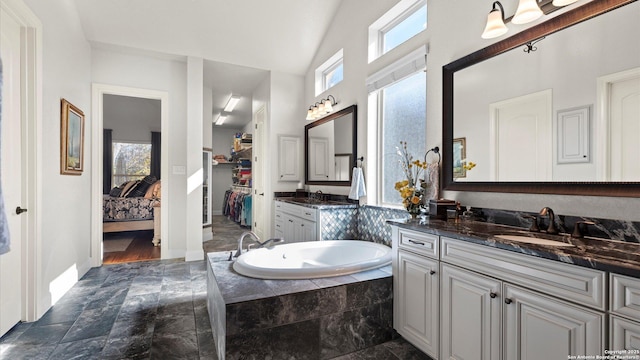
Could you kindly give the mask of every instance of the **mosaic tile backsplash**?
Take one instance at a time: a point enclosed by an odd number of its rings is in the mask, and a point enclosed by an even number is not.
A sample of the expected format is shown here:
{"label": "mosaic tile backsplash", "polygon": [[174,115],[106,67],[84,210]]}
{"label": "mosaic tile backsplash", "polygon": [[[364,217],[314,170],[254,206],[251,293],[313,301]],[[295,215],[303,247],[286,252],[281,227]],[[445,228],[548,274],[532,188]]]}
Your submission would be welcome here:
{"label": "mosaic tile backsplash", "polygon": [[[408,218],[408,213],[404,210],[365,205],[355,209],[346,209],[326,210],[322,211],[321,220],[322,231],[328,233],[322,240],[335,239],[358,239],[391,245],[391,228],[385,221],[389,219]],[[581,229],[583,234],[587,236],[636,243],[640,243],[640,222],[571,216],[556,214],[555,222],[558,229],[561,233],[572,233],[576,221],[592,221],[595,225],[583,225]],[[531,225],[532,220],[526,216],[537,216],[540,229],[545,229],[548,225],[548,218],[535,213],[507,210],[477,208],[473,208],[473,212],[477,221],[527,228]]]}

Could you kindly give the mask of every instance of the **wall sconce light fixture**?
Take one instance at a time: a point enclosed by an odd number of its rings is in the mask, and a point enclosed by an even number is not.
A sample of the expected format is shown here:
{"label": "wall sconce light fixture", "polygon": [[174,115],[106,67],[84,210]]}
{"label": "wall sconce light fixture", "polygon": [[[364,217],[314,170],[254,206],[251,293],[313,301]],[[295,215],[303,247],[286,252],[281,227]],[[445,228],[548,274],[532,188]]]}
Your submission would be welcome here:
{"label": "wall sconce light fixture", "polygon": [[487,18],[487,23],[481,37],[485,39],[491,39],[505,34],[508,30],[505,24],[511,22],[514,24],[525,24],[536,20],[544,14],[548,14],[563,7],[571,4],[579,0],[519,0],[518,6],[515,14],[513,17],[505,19],[504,9],[502,5],[499,1],[495,1]]}
{"label": "wall sconce light fixture", "polygon": [[333,106],[338,103],[332,95],[328,95],[327,99],[321,99],[320,101],[309,107],[307,114],[306,120],[315,120],[323,117],[333,111]]}

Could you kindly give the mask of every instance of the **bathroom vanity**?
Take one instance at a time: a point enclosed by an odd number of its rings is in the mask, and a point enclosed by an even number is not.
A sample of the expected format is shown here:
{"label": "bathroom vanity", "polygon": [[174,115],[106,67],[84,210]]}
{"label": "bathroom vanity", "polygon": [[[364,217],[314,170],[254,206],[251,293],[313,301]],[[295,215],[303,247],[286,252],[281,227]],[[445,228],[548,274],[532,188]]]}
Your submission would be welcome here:
{"label": "bathroom vanity", "polygon": [[640,355],[640,244],[593,239],[576,239],[566,236],[530,233],[520,228],[479,222],[456,223],[436,220],[392,222],[392,236],[394,285],[394,328],[406,339],[435,359],[566,359],[568,355],[606,355],[608,351],[620,350],[624,355]]}
{"label": "bathroom vanity", "polygon": [[275,237],[282,237],[287,243],[307,241],[356,239],[356,215],[357,205],[347,202],[311,200],[307,198],[292,198],[279,198],[274,201],[275,213]]}

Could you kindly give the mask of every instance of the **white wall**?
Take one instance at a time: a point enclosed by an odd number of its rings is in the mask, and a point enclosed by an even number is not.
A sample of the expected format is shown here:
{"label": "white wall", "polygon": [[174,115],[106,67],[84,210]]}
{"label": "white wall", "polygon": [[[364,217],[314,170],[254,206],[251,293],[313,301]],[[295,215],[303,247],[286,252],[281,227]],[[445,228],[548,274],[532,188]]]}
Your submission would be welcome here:
{"label": "white wall", "polygon": [[[168,159],[169,169],[168,191],[171,199],[171,204],[163,204],[163,213],[167,210],[169,222],[168,245],[163,246],[162,257],[167,258],[184,257],[186,249],[186,221],[185,210],[187,205],[186,201],[187,175],[172,173],[175,166],[187,166],[187,139],[186,135],[187,127],[186,64],[183,60],[159,57],[129,54],[112,50],[94,48],[92,52],[92,81],[96,83],[164,91],[169,93],[169,129],[163,133],[163,144],[166,140],[170,145],[170,151]],[[198,155],[201,151],[201,145],[198,145]]]}
{"label": "white wall", "polygon": [[[397,2],[392,0],[371,2],[364,0],[350,0],[342,3],[331,26],[308,69],[305,79],[305,104],[311,104],[327,94],[333,94],[340,103],[336,108],[340,109],[355,103],[358,105],[358,156],[367,152],[367,132],[375,130],[367,128],[367,96],[364,84],[366,77],[423,44],[430,44],[427,65],[427,147],[442,146],[442,66],[491,44],[480,37],[490,4],[471,0],[448,1],[444,2],[432,1],[428,3],[428,29],[372,63],[367,65],[367,27]],[[640,208],[640,198],[569,196],[534,194],[483,193],[469,192],[442,192],[441,196],[459,201],[464,205],[526,211],[538,211],[544,206],[550,206],[559,214],[587,216],[640,221],[640,213],[631,210]],[[344,81],[316,99],[314,95],[314,70],[340,48],[344,48]],[[537,22],[520,26],[510,25],[509,36],[549,18],[544,17]],[[324,192],[348,194],[348,187],[320,187]],[[505,5],[507,14],[513,14],[517,3]],[[366,176],[374,176],[367,171],[373,160],[370,156],[365,161]]]}
{"label": "white wall", "polygon": [[[92,125],[91,112],[91,49],[83,34],[75,9],[74,0],[63,0],[55,2],[28,0],[24,2],[41,20],[43,27],[43,55],[42,142],[40,147],[42,163],[40,169],[43,181],[41,186],[42,202],[40,212],[42,216],[40,233],[42,237],[37,250],[41,261],[37,265],[37,316],[41,317],[56,299],[90,268],[90,248],[91,182],[90,176],[92,167],[90,150]],[[84,172],[79,176],[60,175],[60,98],[65,98],[85,113]]]}
{"label": "white wall", "polygon": [[133,142],[151,142],[151,131],[161,132],[161,104],[160,100],[138,98],[125,96],[111,95],[104,95],[103,106],[103,129],[113,129],[112,136],[114,141]]}

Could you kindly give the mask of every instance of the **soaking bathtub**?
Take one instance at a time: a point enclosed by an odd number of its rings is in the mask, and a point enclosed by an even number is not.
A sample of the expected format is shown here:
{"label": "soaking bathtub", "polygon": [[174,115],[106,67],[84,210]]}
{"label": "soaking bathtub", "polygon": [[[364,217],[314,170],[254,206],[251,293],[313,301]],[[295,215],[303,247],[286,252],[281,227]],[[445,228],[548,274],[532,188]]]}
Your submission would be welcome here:
{"label": "soaking bathtub", "polygon": [[264,248],[248,251],[241,255],[233,264],[233,269],[240,274],[249,277],[264,279],[307,279],[345,275],[377,268],[391,264],[391,248],[381,244],[357,240],[329,240],[325,241],[302,242],[277,245],[271,248]]}

